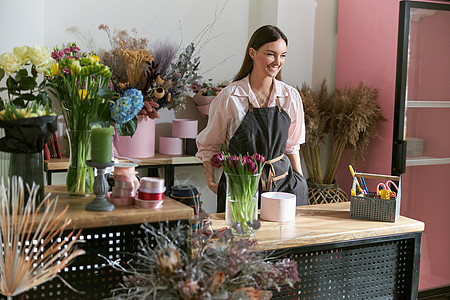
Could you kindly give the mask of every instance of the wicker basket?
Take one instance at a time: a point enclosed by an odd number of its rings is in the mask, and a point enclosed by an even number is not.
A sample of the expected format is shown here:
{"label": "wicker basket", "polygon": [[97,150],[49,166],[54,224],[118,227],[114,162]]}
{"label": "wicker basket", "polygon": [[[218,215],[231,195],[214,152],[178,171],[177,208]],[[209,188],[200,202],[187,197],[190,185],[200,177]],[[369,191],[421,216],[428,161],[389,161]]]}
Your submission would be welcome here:
{"label": "wicker basket", "polygon": [[348,196],[343,190],[338,187],[337,183],[329,184],[318,184],[314,181],[308,179],[308,197],[310,205],[319,204],[325,204],[330,203],[343,202],[348,201]]}

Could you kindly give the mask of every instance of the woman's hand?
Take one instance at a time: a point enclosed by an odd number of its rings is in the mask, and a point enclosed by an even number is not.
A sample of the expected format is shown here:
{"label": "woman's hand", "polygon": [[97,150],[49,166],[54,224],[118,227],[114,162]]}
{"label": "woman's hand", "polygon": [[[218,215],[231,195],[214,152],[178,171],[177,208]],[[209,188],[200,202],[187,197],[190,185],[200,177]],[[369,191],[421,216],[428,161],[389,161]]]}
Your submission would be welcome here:
{"label": "woman's hand", "polygon": [[203,163],[206,175],[207,184],[210,190],[216,194],[217,194],[218,190],[218,185],[215,181],[214,170],[214,168],[209,161],[204,161]]}
{"label": "woman's hand", "polygon": [[216,194],[217,194],[218,190],[218,184],[212,181],[208,181],[208,186],[210,190]]}

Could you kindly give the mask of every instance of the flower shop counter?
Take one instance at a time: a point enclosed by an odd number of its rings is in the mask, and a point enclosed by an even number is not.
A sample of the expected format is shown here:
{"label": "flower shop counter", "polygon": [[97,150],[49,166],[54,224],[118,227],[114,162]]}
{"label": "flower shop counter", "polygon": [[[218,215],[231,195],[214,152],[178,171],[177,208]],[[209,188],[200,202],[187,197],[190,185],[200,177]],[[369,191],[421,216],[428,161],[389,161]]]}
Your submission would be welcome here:
{"label": "flower shop counter", "polygon": [[83,229],[90,228],[140,224],[146,221],[150,223],[183,220],[187,220],[193,216],[194,212],[192,208],[165,196],[163,208],[155,209],[145,209],[136,207],[132,205],[128,206],[117,206],[115,210],[108,212],[94,212],[85,210],[85,205],[94,199],[95,195],[87,197],[71,197],[67,194],[65,186],[59,185],[57,186],[45,186],[45,194],[51,193],[51,198],[58,197],[58,208],[63,209],[69,204],[69,208],[66,214],[66,218],[70,218],[77,229]]}
{"label": "flower shop counter", "polygon": [[67,194],[65,186],[45,186],[45,194],[51,193],[51,199],[58,197],[58,205],[56,210],[63,210],[68,204],[69,208],[64,217],[70,218],[74,227],[82,230],[80,238],[84,241],[77,246],[86,251],[85,255],[77,257],[72,264],[59,273],[62,278],[76,289],[84,293],[79,294],[65,285],[57,278],[27,292],[28,299],[104,299],[110,297],[113,289],[118,287],[122,280],[122,274],[110,267],[106,259],[113,261],[117,260],[128,261],[130,253],[136,253],[140,242],[144,242],[146,237],[145,231],[141,227],[142,223],[147,222],[154,226],[159,226],[160,222],[164,223],[168,222],[169,226],[175,225],[179,222],[187,223],[194,213],[192,208],[165,196],[163,207],[156,209],[145,209],[132,206],[118,206],[115,210],[108,212],[100,212],[86,211],[84,208],[86,204],[94,199],[95,195],[84,197],[71,197]]}
{"label": "flower shop counter", "polygon": [[[280,223],[261,220],[261,228],[256,231],[254,237],[258,242],[258,249],[266,251],[276,257],[288,257],[297,260],[300,284],[292,288],[283,289],[280,293],[275,292],[273,299],[286,299],[295,295],[300,299],[355,299],[373,298],[380,299],[417,299],[421,236],[424,226],[423,222],[400,216],[395,223],[364,220],[350,218],[350,201],[340,203],[314,205],[297,207],[295,222]],[[212,227],[216,229],[226,226],[223,214],[211,214]]]}

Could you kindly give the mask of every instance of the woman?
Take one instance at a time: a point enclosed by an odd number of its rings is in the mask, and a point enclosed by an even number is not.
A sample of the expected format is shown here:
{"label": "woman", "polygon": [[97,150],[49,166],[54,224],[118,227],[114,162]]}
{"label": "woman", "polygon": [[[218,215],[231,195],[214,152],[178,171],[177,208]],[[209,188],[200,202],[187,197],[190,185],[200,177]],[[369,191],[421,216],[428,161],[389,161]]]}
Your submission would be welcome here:
{"label": "woman", "polygon": [[306,182],[302,175],[299,153],[299,145],[305,141],[305,132],[303,108],[299,92],[281,81],[280,71],[285,61],[288,40],[281,30],[274,26],[266,25],[256,30],[249,41],[243,63],[239,72],[232,83],[220,92],[212,102],[207,127],[198,135],[197,140],[198,151],[196,155],[203,160],[208,186],[214,192],[218,195],[217,212],[224,212],[226,195],[226,180],[223,174],[218,185],[214,177],[214,168],[210,162],[210,158],[221,150],[221,145],[225,143],[228,152],[232,154],[248,154],[259,153],[265,157],[266,163],[261,179],[261,191],[280,191],[292,193],[297,196],[297,205],[307,205],[307,187]]}

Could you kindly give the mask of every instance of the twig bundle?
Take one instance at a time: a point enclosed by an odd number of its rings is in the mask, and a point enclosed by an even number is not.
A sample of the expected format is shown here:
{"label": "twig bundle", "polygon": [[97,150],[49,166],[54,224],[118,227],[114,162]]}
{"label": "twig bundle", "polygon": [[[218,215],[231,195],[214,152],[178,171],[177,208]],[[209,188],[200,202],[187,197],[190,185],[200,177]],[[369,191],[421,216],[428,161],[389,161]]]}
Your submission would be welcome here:
{"label": "twig bundle", "polygon": [[[1,247],[0,268],[0,292],[7,296],[15,296],[54,278],[60,270],[64,269],[77,256],[85,254],[85,250],[77,249],[76,245],[79,241],[80,231],[76,232],[72,231],[64,237],[63,232],[70,224],[72,220],[64,219],[68,206],[60,213],[56,214],[57,199],[50,200],[48,195],[37,208],[35,202],[39,186],[33,185],[29,193],[29,198],[25,200],[23,182],[20,177],[13,176],[5,185],[2,178],[0,185],[0,243]],[[42,213],[37,212],[42,209]]]}

